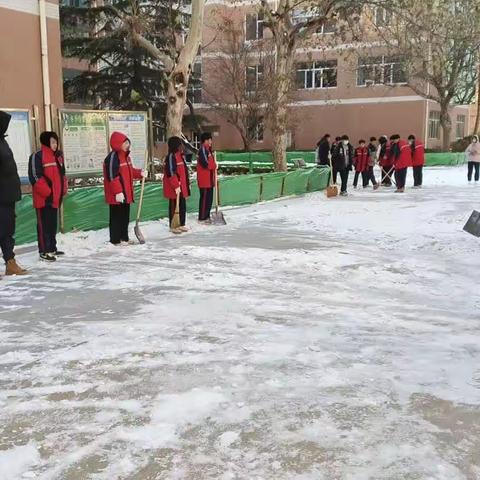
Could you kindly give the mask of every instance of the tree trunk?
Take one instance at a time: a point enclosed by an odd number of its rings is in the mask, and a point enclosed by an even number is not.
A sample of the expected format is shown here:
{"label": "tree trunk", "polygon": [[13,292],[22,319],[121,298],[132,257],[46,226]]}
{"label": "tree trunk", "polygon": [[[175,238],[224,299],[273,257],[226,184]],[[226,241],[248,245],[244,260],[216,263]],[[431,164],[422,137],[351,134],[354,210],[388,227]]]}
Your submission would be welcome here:
{"label": "tree trunk", "polygon": [[452,126],[451,117],[449,111],[449,103],[447,104],[441,104],[440,120],[440,124],[442,128],[443,136],[443,151],[447,152],[450,150],[451,142],[451,138]]}
{"label": "tree trunk", "polygon": [[479,69],[477,85],[476,107],[476,116],[475,123],[473,131],[474,134],[478,135],[480,132],[480,66],[479,64]]}
{"label": "tree trunk", "polygon": [[182,132],[182,122],[187,99],[187,93],[190,75],[191,75],[193,64],[202,40],[202,31],[204,14],[205,0],[193,0],[191,21],[188,35],[179,55],[178,59],[168,79],[168,97],[166,117],[166,123],[167,137],[176,136],[180,136]]}
{"label": "tree trunk", "polygon": [[[274,170],[278,172],[287,171],[287,158],[286,153],[288,140],[287,136],[288,112],[287,98],[291,88],[291,77],[293,61],[292,57],[293,49],[290,48],[288,36],[281,33],[277,35],[276,47],[275,74],[276,79],[275,84],[275,95],[272,107],[272,113],[270,121],[272,133],[273,146],[272,153],[274,166]],[[279,26],[280,33],[282,31],[281,24]]]}

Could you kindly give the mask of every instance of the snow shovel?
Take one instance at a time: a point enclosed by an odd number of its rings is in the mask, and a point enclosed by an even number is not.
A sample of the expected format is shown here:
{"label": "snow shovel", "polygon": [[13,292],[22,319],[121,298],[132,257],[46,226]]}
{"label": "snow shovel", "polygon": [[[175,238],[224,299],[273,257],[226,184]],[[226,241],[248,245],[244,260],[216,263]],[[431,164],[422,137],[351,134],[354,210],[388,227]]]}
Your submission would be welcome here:
{"label": "snow shovel", "polygon": [[480,237],[480,212],[474,210],[471,215],[467,222],[463,228],[464,231],[473,235],[473,236]]}
{"label": "snow shovel", "polygon": [[177,230],[180,226],[181,228],[180,215],[180,192],[177,194],[175,211],[174,213],[171,224],[171,230]]}
{"label": "snow shovel", "polygon": [[[211,216],[211,220],[213,225],[226,225],[226,221],[223,214],[219,209],[219,192],[218,171],[218,167],[217,165],[217,169],[215,172],[215,211]],[[215,161],[216,164],[216,152],[214,155]]]}
{"label": "snow shovel", "polygon": [[334,184],[333,183],[333,168],[332,164],[331,155],[329,155],[329,161],[331,170],[330,175],[330,181],[328,187],[327,185],[326,194],[327,198],[335,197],[338,196],[338,186]]}
{"label": "snow shovel", "polygon": [[[139,223],[143,202],[145,182],[145,177],[142,177],[141,186],[141,190],[138,208],[137,211],[137,215],[134,230],[135,235],[139,242],[142,246],[146,242],[143,234],[140,228]],[[144,170],[146,170],[148,162],[148,152],[146,152],[144,166]]]}

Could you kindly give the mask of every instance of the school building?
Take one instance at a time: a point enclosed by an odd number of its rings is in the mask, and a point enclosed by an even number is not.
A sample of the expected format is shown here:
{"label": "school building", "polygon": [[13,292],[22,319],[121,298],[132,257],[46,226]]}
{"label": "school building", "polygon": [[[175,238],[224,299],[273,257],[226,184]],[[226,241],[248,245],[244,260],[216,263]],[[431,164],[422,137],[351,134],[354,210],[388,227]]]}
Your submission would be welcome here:
{"label": "school building", "polygon": [[63,106],[62,58],[61,51],[59,13],[59,0],[0,0],[0,29],[2,33],[0,45],[0,108],[15,109],[29,109],[33,112],[34,105],[38,108],[38,128],[43,129],[49,127],[50,117],[50,105]]}
{"label": "school building", "polygon": [[[388,54],[373,33],[368,41],[357,42],[341,40],[335,34],[337,25],[327,23],[320,28],[310,41],[299,48],[296,60],[296,87],[290,106],[291,125],[289,129],[291,148],[311,150],[326,132],[334,136],[348,133],[353,143],[362,138],[398,133],[405,137],[412,133],[426,142],[428,148],[439,150],[442,146],[442,130],[440,126],[440,110],[437,104],[424,98],[408,86],[399,58]],[[243,144],[238,131],[211,107],[206,85],[209,92],[216,91],[215,82],[219,74],[211,75],[224,65],[229,54],[225,50],[225,36],[222,32],[225,19],[242,28],[247,43],[261,45],[270,35],[258,10],[259,2],[251,0],[214,0],[207,2],[202,51],[195,67],[196,71],[201,73],[204,88],[197,86],[191,97],[195,100],[197,112],[208,118],[210,126],[215,132],[217,149],[241,149]],[[456,106],[451,109],[452,127],[451,141],[462,138],[469,133],[470,106]],[[271,138],[267,128],[262,125],[256,125],[254,149],[271,149]],[[388,22],[388,14],[383,8],[370,12],[373,22]],[[261,64],[252,62],[246,74],[258,79],[263,73]],[[297,18],[301,19],[304,14],[300,11]]]}

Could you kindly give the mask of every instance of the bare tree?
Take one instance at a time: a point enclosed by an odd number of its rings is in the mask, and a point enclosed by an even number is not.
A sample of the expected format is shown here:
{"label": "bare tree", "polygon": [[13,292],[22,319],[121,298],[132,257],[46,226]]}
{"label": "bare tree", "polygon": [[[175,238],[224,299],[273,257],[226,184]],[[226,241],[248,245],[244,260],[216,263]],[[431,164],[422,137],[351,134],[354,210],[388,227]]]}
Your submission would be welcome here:
{"label": "bare tree", "polygon": [[440,108],[440,123],[443,133],[443,150],[449,150],[452,126],[450,110],[455,101],[471,101],[474,94],[477,75],[476,65],[479,60],[480,38],[480,5],[478,0],[425,0],[421,2],[414,0],[389,0],[384,2],[370,2],[383,5],[390,13],[390,21],[382,25],[378,30],[386,44],[395,52],[402,55],[409,85],[416,93],[439,104]]}
{"label": "bare tree", "polygon": [[[192,0],[190,20],[186,37],[183,43],[177,29],[178,18],[183,15],[182,0],[170,2],[170,41],[167,49],[160,49],[145,36],[145,29],[152,22],[138,15],[118,16],[123,24],[123,28],[133,43],[149,52],[152,57],[162,62],[169,73],[167,80],[167,105],[166,122],[167,136],[180,135],[182,131],[182,121],[185,108],[187,104],[187,93],[189,81],[193,68],[193,64],[202,41],[202,31],[205,7],[205,0]],[[139,0],[130,0],[137,3]]]}
{"label": "bare tree", "polygon": [[253,43],[245,42],[245,29],[240,25],[229,15],[223,15],[218,19],[216,27],[220,38],[218,45],[220,51],[213,57],[214,65],[208,75],[208,82],[204,83],[205,103],[209,104],[215,111],[237,130],[242,139],[244,150],[249,151],[256,138],[255,127],[260,124],[264,116],[267,93],[270,64],[273,54],[267,43]]}
{"label": "bare tree", "polygon": [[284,172],[287,168],[286,155],[288,136],[288,105],[292,89],[295,56],[298,47],[324,24],[333,18],[346,18],[350,15],[360,10],[364,2],[357,0],[278,0],[273,8],[269,0],[262,0],[262,9],[264,16],[264,24],[272,33],[275,51],[274,87],[272,88],[273,96],[269,104],[269,123],[272,131],[273,141],[273,158],[275,170]]}

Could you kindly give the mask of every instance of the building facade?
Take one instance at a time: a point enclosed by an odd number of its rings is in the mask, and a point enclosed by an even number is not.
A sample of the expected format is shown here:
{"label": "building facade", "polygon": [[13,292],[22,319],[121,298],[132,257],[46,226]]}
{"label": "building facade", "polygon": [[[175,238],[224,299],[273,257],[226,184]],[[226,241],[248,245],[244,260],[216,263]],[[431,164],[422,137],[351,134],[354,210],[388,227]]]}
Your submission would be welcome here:
{"label": "building facade", "polygon": [[46,128],[50,126],[50,104],[57,106],[63,106],[62,56],[61,50],[58,0],[0,0],[0,30],[2,34],[0,45],[0,108],[19,109],[29,109],[33,111],[33,106],[38,106],[38,122],[39,128]]}
{"label": "building facade", "polygon": [[[333,136],[347,134],[355,144],[361,138],[368,140],[370,136],[390,135],[396,133],[406,136],[412,133],[426,142],[428,149],[442,149],[442,130],[440,126],[440,108],[435,102],[426,100],[409,86],[399,58],[388,54],[382,44],[374,36],[361,43],[347,40],[336,34],[336,25],[327,23],[322,26],[312,38],[298,49],[296,63],[296,85],[289,108],[290,124],[289,128],[291,148],[299,150],[312,150],[320,138],[327,132]],[[217,149],[241,149],[243,145],[241,134],[212,105],[207,91],[216,91],[215,80],[219,75],[211,75],[221,67],[220,59],[225,58],[222,23],[225,19],[242,28],[246,42],[259,44],[268,40],[269,32],[264,26],[256,1],[214,0],[207,2],[200,66],[195,67],[202,72],[203,89],[194,96],[198,112],[207,118],[209,125],[215,132]],[[451,141],[465,137],[469,132],[469,106],[456,106],[451,109],[453,127]],[[271,137],[265,125],[256,125],[256,140],[253,149],[271,149]],[[372,21],[381,26],[383,22],[388,22],[388,14],[382,8],[372,12]],[[246,75],[261,76],[263,71],[260,65],[251,64]]]}

